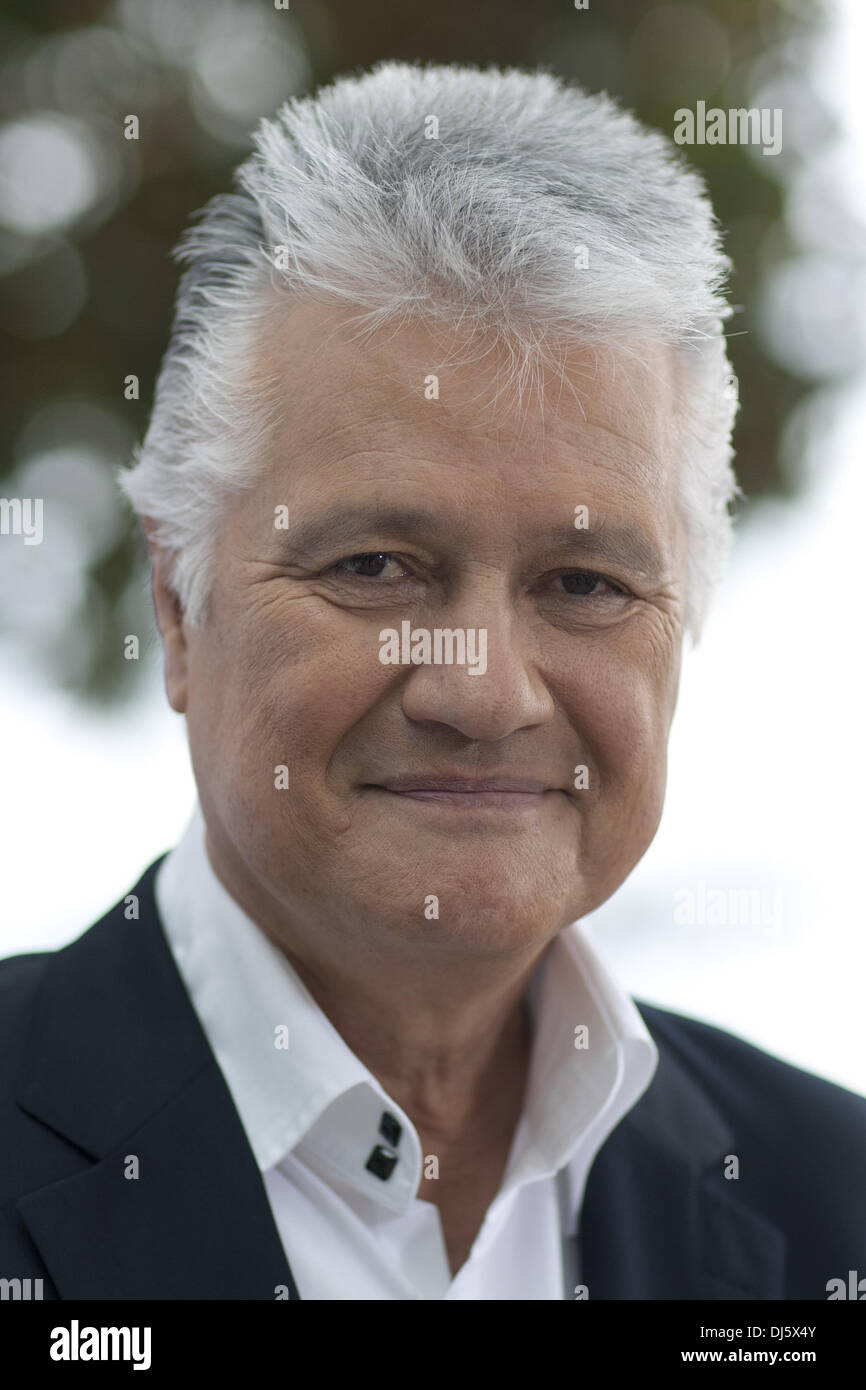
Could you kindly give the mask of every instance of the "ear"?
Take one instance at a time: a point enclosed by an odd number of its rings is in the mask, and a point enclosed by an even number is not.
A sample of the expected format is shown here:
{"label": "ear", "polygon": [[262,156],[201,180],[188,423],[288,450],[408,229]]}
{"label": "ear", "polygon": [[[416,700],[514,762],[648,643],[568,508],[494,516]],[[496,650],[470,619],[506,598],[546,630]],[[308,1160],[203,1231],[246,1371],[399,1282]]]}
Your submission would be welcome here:
{"label": "ear", "polygon": [[188,650],[181,606],[169,582],[170,553],[155,541],[155,524],[148,518],[143,518],[142,522],[150,551],[152,566],[152,593],[156,618],[163,642],[165,686],[170,705],[178,713],[186,713],[188,690]]}

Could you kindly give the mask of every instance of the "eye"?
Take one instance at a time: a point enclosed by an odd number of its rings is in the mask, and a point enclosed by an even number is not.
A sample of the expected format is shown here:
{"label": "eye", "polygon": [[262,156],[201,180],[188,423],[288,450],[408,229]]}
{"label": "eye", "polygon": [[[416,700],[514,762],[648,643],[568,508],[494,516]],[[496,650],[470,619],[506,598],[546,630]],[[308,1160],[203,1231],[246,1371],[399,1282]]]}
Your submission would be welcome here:
{"label": "eye", "polygon": [[626,596],[626,590],[596,572],[586,571],[575,571],[557,576],[563,583],[566,593],[577,596],[596,598],[603,598],[611,595]]}
{"label": "eye", "polygon": [[[353,577],[394,579],[406,574],[406,570],[394,556],[387,552],[366,552],[340,559],[332,568],[333,573]],[[396,567],[399,573],[382,574],[388,566]]]}

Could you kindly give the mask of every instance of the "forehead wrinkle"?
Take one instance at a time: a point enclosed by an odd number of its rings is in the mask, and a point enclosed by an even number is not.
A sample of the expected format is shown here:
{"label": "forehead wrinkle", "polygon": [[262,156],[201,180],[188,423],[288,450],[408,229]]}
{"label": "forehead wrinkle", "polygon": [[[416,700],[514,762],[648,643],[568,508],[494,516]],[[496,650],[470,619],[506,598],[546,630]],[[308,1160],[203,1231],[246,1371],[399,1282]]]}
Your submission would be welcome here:
{"label": "forehead wrinkle", "polygon": [[[313,333],[318,351],[298,358],[303,396],[311,359],[319,362],[323,370],[312,379],[313,409],[290,403],[284,417],[283,440],[274,461],[277,467],[291,469],[292,455],[316,454],[307,476],[315,487],[316,466],[368,473],[368,464],[395,458],[418,475],[383,479],[383,486],[392,487],[396,481],[428,484],[431,470],[447,469],[446,488],[459,487],[461,473],[473,485],[487,468],[495,481],[497,452],[518,455],[531,471],[552,469],[592,492],[593,472],[598,469],[621,480],[624,495],[635,498],[634,485],[655,481],[666,471],[664,414],[653,408],[656,398],[639,398],[631,381],[622,406],[638,430],[653,436],[647,444],[615,428],[617,404],[604,395],[604,373],[596,368],[594,379],[603,392],[599,402],[589,392],[589,419],[580,402],[580,417],[571,419],[557,407],[538,416],[536,407],[499,408],[492,420],[472,397],[470,414],[462,387],[453,401],[447,392],[434,403],[423,400],[423,383],[406,383],[406,359],[394,361],[392,340],[383,352],[366,361],[356,344],[339,342],[337,354],[329,352],[337,328],[330,325],[323,337]],[[535,425],[538,431],[527,444],[526,431]],[[590,418],[600,410],[610,423]],[[291,420],[296,411],[302,413],[302,420]],[[317,409],[316,399],[327,405]]]}
{"label": "forehead wrinkle", "polygon": [[[466,409],[441,397],[435,403],[423,399],[423,382],[415,385],[402,382],[390,375],[384,378],[374,372],[361,381],[354,381],[344,388],[332,383],[317,383],[312,410],[308,402],[288,400],[284,411],[280,433],[302,443],[304,447],[315,448],[324,441],[338,441],[342,434],[352,436],[367,430],[369,439],[389,438],[407,429],[413,438],[429,439],[444,435],[454,442],[487,430],[481,412],[469,420],[459,417]],[[376,452],[379,446],[374,442],[369,452]]]}
{"label": "forehead wrinkle", "polygon": [[[525,447],[526,430],[537,426],[537,442],[526,451],[543,459],[547,439],[560,439],[564,447],[574,450],[576,441],[567,437],[576,431],[579,437],[602,435],[595,447],[610,453],[612,439],[658,466],[660,460],[657,450],[616,429],[614,425],[588,419],[582,398],[574,408],[580,419],[562,418],[560,379],[553,409],[547,410],[531,393],[528,407],[518,402],[490,411],[483,385],[467,396],[462,380],[452,384],[433,404],[423,399],[423,374],[417,384],[406,379],[407,362],[417,359],[425,375],[437,365],[432,359],[441,351],[441,342],[425,362],[417,338],[405,343],[402,356],[397,355],[399,329],[375,345],[371,354],[369,342],[346,341],[339,333],[340,323],[324,318],[315,323],[311,341],[292,344],[303,377],[314,361],[322,368],[313,375],[313,396],[327,400],[326,425],[314,427],[302,444],[311,449],[343,432],[372,427],[383,434],[415,424],[465,440],[479,435],[497,447]],[[653,421],[652,401],[641,401],[636,382],[626,381],[629,408],[636,409],[641,426],[654,425],[653,435],[664,435],[663,420]],[[291,418],[299,407],[308,429],[311,415],[317,423],[320,413],[289,402],[282,429],[296,432],[299,422]],[[595,361],[586,403],[593,414],[599,407],[592,386],[604,388],[606,374]],[[616,358],[609,362],[611,381],[618,379]],[[614,409],[604,398],[601,405],[608,416]],[[447,357],[438,369],[454,367]],[[662,374],[650,372],[650,384]],[[297,374],[291,371],[288,382],[297,381]],[[614,463],[622,470],[623,461],[615,458]],[[329,351],[336,338],[337,353]]]}
{"label": "forehead wrinkle", "polygon": [[[372,351],[362,351],[363,346],[337,338],[337,353],[327,351],[338,327],[332,327],[324,341],[310,343],[301,354],[301,345],[293,342],[291,354],[283,352],[280,366],[270,368],[269,379],[287,397],[281,428],[294,434],[299,422],[291,417],[297,408],[307,421],[312,413],[305,400],[296,406],[294,401],[306,392],[311,360],[322,359],[311,383],[313,399],[327,404],[328,427],[337,413],[347,429],[379,424],[386,425],[414,421],[464,437],[507,432],[518,438],[528,424],[532,424],[531,413],[521,406],[494,410],[485,379],[472,391],[479,363],[470,360],[471,373],[458,377],[454,362],[439,361],[436,352],[425,354],[417,342],[406,343],[400,356],[389,340]],[[447,373],[440,396],[431,403],[424,396],[425,379],[431,372],[440,376]],[[309,433],[311,447],[328,435],[325,431]],[[410,379],[413,363],[417,363],[418,380]],[[301,388],[292,400],[291,388],[301,382]],[[285,360],[287,356],[297,359],[297,369]],[[268,360],[276,355],[268,351]]]}
{"label": "forehead wrinkle", "polygon": [[[626,434],[610,425],[590,420],[583,420],[574,428],[560,416],[552,417],[551,427],[545,429],[543,442],[573,454],[577,447],[583,454],[590,446],[603,455],[605,461],[617,466],[627,465],[637,455],[636,461],[645,461],[657,466],[663,464],[663,456],[659,451],[659,445],[663,444],[666,431],[662,429],[653,431],[654,437],[649,443],[643,443],[632,434]],[[624,445],[627,454],[616,445]]]}
{"label": "forehead wrinkle", "polygon": [[[489,449],[500,447],[495,439],[479,440],[456,427],[450,420],[419,417],[413,419],[382,415],[372,410],[361,418],[353,416],[329,423],[311,436],[290,434],[286,442],[277,441],[272,466],[291,469],[292,459],[311,465],[308,477],[315,487],[317,468],[345,468],[347,472],[370,473],[387,460],[398,460],[407,471],[401,479],[388,478],[381,481],[389,487],[400,481],[429,484],[428,472],[437,468],[457,469],[467,476],[490,465]],[[408,470],[418,469],[419,476],[413,479]],[[448,478],[447,487],[455,486],[453,478]]]}

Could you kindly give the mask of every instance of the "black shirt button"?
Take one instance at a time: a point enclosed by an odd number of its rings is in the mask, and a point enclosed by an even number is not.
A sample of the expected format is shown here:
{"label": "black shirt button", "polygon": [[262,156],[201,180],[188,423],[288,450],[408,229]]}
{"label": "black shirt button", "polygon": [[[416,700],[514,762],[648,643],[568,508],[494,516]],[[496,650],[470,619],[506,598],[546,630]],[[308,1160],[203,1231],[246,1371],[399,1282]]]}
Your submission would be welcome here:
{"label": "black shirt button", "polygon": [[398,1161],[397,1154],[381,1145],[376,1145],[368,1158],[365,1167],[381,1180],[387,1181]]}
{"label": "black shirt button", "polygon": [[392,1147],[397,1147],[402,1133],[402,1127],[396,1118],[388,1112],[383,1112],[380,1122],[379,1132],[386,1141],[387,1144]]}

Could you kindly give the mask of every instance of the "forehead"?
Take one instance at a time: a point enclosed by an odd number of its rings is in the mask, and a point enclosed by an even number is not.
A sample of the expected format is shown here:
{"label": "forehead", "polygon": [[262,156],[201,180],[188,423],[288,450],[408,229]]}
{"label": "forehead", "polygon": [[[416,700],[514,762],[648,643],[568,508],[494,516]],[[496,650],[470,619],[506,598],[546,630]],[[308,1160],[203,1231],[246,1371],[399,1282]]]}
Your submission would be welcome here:
{"label": "forehead", "polygon": [[378,328],[373,335],[357,335],[356,308],[308,301],[274,308],[259,342],[252,381],[280,405],[268,470],[299,500],[331,485],[344,488],[348,469],[359,484],[437,484],[456,500],[474,485],[500,489],[520,507],[535,506],[560,489],[585,491],[573,501],[669,508],[675,484],[676,371],[672,352],[637,340],[619,347],[552,344],[556,365],[540,365],[521,389],[511,348],[493,336],[417,321]]}

